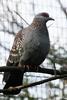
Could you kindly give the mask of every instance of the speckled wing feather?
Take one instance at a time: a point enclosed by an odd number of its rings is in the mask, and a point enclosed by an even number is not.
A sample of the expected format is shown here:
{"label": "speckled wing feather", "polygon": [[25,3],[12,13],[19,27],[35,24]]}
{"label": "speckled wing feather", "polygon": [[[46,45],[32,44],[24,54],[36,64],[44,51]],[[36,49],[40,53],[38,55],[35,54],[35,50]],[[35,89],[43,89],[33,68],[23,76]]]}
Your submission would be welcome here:
{"label": "speckled wing feather", "polygon": [[23,49],[23,35],[25,34],[22,34],[22,30],[18,32],[15,38],[14,43],[11,50],[7,63],[7,66],[9,62],[11,65],[15,65],[19,63],[20,56],[23,54],[21,53]]}
{"label": "speckled wing feather", "polygon": [[[10,53],[6,66],[18,66],[20,59],[20,58],[23,53],[23,47],[24,33],[23,35],[22,30],[20,30],[15,37],[13,45],[11,50]],[[3,82],[4,80],[6,83],[4,87],[4,89],[6,89],[12,86],[18,86],[22,84],[23,76],[24,73],[22,71],[19,71],[15,72],[4,72]],[[17,91],[3,92],[5,94],[17,94],[21,91],[19,90],[15,90]]]}
{"label": "speckled wing feather", "polygon": [[[22,30],[20,30],[17,34],[14,40],[14,42],[11,50],[10,53],[7,63],[7,66],[17,66],[19,62],[20,56],[22,55],[21,51],[23,50],[23,41],[24,33],[23,35]],[[3,80],[6,81],[7,81],[9,76],[7,71],[6,73],[5,71]]]}

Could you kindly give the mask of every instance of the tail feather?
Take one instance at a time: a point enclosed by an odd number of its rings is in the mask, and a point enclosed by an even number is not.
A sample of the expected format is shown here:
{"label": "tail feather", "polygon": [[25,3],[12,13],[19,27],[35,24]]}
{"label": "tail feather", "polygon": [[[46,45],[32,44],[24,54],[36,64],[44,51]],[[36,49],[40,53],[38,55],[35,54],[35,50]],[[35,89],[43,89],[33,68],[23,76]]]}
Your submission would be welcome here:
{"label": "tail feather", "polygon": [[[7,81],[6,82],[6,86],[5,84],[4,89],[8,89],[9,87],[13,87],[17,86],[22,85],[23,76],[23,72],[22,71],[19,71],[15,72],[11,72],[9,77]],[[3,94],[10,95],[14,95],[20,93],[21,90],[14,90],[16,91],[3,92]]]}

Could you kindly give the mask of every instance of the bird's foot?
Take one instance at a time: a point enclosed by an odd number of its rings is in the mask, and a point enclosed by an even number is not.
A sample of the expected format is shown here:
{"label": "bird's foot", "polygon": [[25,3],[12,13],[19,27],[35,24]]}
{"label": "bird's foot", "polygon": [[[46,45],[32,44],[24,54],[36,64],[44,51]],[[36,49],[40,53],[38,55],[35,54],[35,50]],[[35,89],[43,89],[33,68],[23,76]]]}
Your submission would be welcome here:
{"label": "bird's foot", "polygon": [[29,71],[31,72],[32,71],[38,72],[38,66],[34,65],[20,65],[19,63],[19,67],[24,69],[26,71],[24,72]]}
{"label": "bird's foot", "polygon": [[38,72],[38,67],[35,65],[26,65],[26,69],[29,71],[33,71]]}

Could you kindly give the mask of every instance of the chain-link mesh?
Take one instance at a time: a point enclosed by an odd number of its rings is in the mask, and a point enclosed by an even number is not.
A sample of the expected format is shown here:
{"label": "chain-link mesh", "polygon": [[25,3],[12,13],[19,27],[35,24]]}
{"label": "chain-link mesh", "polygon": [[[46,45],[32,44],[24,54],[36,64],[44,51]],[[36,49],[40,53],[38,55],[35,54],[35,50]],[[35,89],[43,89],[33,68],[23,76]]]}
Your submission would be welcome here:
{"label": "chain-link mesh", "polygon": [[[53,68],[53,64],[51,59],[55,60],[56,65],[55,63],[57,69],[58,69],[62,66],[66,66],[67,62],[66,60],[67,58],[67,46],[66,48],[67,42],[67,14],[66,10],[67,12],[66,6],[67,8],[67,1],[65,0],[0,0],[0,66],[6,65],[7,60],[9,55],[10,50],[12,46],[14,38],[17,32],[24,27],[25,27],[32,22],[33,18],[37,13],[42,12],[48,12],[51,17],[55,19],[55,22],[48,22],[47,25],[49,32],[50,39],[51,45],[50,53],[49,54],[46,60],[43,62],[42,67],[44,67]],[[23,89],[21,93],[17,96],[7,97],[9,96],[0,95],[0,100],[67,100],[63,98],[67,98],[67,92],[65,82],[64,82],[60,80],[56,80],[52,82],[48,82],[48,83],[33,87],[27,89]],[[44,74],[29,73],[25,73],[24,80],[24,84],[27,84],[38,81],[39,80],[46,79],[44,78],[50,77],[50,75]],[[3,76],[1,72],[0,79],[0,88],[3,88],[2,78]],[[16,11],[19,14],[18,16],[16,13]]]}

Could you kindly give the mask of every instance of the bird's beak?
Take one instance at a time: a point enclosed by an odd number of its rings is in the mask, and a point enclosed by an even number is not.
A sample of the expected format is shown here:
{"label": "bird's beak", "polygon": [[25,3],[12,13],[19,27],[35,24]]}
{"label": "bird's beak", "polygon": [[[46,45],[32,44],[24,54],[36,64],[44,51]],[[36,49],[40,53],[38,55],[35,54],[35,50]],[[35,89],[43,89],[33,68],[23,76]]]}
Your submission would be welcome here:
{"label": "bird's beak", "polygon": [[50,17],[48,17],[46,21],[46,22],[50,20],[53,20],[54,22],[54,19]]}
{"label": "bird's beak", "polygon": [[49,16],[47,20],[53,20],[54,22],[54,19],[50,17]]}

